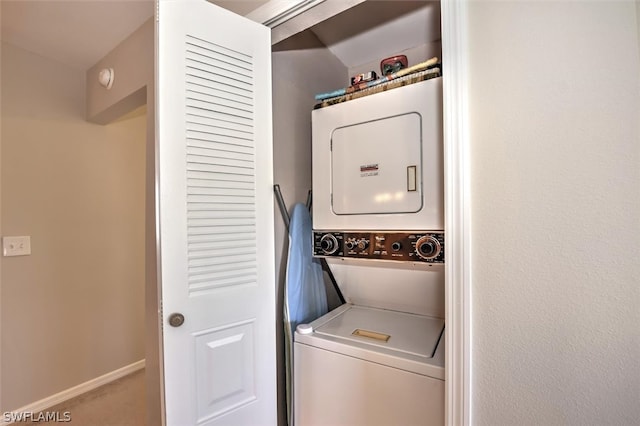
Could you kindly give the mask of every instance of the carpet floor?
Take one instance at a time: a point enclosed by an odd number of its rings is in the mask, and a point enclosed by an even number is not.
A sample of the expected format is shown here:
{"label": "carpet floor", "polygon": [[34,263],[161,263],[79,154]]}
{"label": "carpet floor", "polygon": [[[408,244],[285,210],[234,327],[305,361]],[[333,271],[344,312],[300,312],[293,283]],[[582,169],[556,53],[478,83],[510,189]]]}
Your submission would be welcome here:
{"label": "carpet floor", "polygon": [[42,421],[26,423],[31,426],[54,424],[58,425],[69,424],[73,426],[145,426],[145,392],[144,369],[126,376],[86,393],[45,410],[46,413],[57,413],[58,419],[70,418],[69,422]]}

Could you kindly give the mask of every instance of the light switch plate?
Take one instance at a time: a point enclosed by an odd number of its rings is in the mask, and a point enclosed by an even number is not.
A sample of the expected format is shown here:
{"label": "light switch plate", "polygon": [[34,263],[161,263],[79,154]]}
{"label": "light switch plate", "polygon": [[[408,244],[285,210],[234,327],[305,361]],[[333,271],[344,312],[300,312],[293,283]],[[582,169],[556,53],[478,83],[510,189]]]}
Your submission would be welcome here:
{"label": "light switch plate", "polygon": [[3,256],[16,256],[31,255],[30,236],[13,236],[9,237],[2,237],[3,245]]}

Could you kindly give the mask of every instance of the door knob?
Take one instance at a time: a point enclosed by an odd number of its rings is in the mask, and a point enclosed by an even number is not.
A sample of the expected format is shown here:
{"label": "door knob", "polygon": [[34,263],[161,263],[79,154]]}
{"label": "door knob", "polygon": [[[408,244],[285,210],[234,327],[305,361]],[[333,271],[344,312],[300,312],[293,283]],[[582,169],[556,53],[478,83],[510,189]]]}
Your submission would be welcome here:
{"label": "door knob", "polygon": [[182,325],[183,324],[185,319],[184,317],[185,316],[180,313],[174,313],[169,316],[169,324],[174,327],[178,327]]}

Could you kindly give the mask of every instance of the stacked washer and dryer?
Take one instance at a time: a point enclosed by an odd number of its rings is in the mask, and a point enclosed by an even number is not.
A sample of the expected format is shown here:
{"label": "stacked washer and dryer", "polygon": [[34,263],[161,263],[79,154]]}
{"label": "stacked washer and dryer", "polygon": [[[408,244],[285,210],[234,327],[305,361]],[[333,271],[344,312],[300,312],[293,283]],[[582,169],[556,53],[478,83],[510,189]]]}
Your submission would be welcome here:
{"label": "stacked washer and dryer", "polygon": [[319,425],[442,425],[444,421],[444,271],[445,254],[443,186],[442,88],[441,77],[314,110],[312,114],[313,138],[313,208],[314,254],[326,258],[347,303],[309,324],[299,325],[294,337],[294,422],[296,426]]}

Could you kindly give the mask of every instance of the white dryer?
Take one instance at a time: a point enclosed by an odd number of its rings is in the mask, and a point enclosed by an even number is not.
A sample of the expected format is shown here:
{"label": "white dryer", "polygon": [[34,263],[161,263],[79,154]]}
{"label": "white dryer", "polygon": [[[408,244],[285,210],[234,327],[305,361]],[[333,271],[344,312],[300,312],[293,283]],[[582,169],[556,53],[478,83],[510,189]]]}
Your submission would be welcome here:
{"label": "white dryer", "polygon": [[317,230],[444,230],[442,91],[442,78],[428,80],[312,111],[312,152],[313,228]]}

